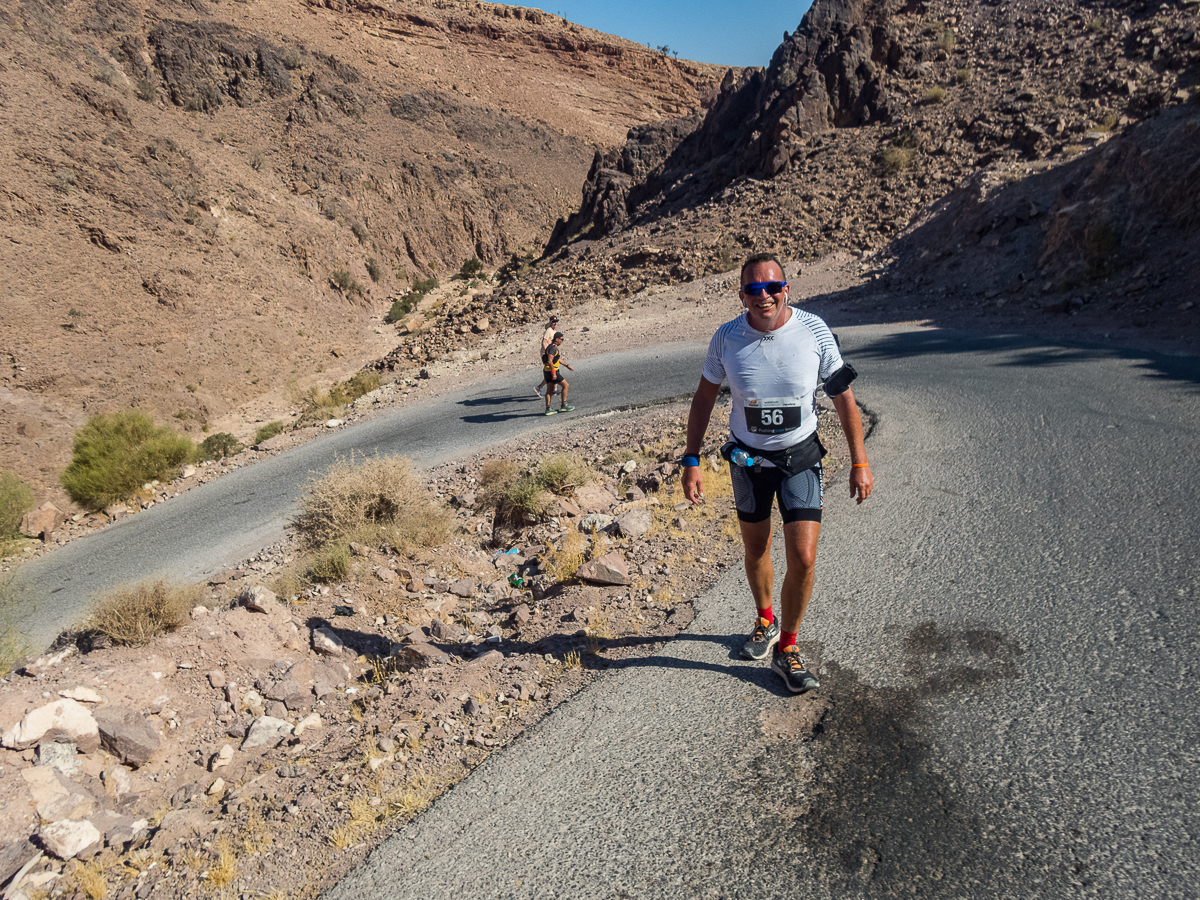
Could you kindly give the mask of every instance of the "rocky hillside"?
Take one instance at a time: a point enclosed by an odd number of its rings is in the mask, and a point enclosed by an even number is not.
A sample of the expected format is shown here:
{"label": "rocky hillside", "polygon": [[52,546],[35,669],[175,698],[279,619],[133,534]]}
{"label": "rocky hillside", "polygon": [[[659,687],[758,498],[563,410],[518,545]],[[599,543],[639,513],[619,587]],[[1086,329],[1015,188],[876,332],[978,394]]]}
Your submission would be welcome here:
{"label": "rocky hillside", "polygon": [[631,124],[691,114],[714,95],[724,69],[681,61],[535,10],[473,2],[259,2],[244,4],[132,0],[22,1],[0,7],[0,264],[8,274],[0,328],[0,467],[11,468],[50,497],[69,455],[72,432],[90,415],[136,405],[200,438],[202,429],[253,397],[281,392],[288,380],[348,375],[381,340],[380,315],[413,281],[451,274],[473,256],[491,268],[518,252],[540,252],[556,220],[572,211],[595,149],[620,142]]}
{"label": "rocky hillside", "polygon": [[[1196,2],[1054,2],[1036,0],[1015,4],[911,1],[902,7],[850,0],[818,0],[795,34],[785,37],[767,70],[728,74],[708,114],[633,128],[625,147],[596,154],[576,213],[559,223],[546,256],[528,277],[463,310],[466,319],[488,310],[493,322],[519,318],[533,298],[565,306],[602,294],[622,297],[648,287],[665,287],[733,267],[749,250],[773,249],[788,258],[810,260],[842,248],[861,255],[883,293],[871,300],[880,318],[920,313],[939,322],[962,307],[1000,309],[1022,322],[1031,311],[1086,312],[1102,331],[1129,326],[1196,346],[1200,326],[1187,299],[1196,289],[1197,209],[1200,48]],[[410,338],[389,360],[419,359],[456,341],[446,327],[442,333]]]}

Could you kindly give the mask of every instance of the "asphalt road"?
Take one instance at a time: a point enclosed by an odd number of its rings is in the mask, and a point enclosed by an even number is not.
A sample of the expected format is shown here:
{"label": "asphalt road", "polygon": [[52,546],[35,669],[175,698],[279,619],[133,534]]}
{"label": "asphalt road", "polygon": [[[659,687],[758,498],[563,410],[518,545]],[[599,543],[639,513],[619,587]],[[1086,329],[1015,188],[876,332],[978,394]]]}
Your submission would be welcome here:
{"label": "asphalt road", "polygon": [[[401,454],[427,466],[512,438],[532,428],[562,429],[569,419],[544,416],[544,404],[531,395],[540,373],[531,366],[529,371],[479,384],[419,405],[399,409],[365,423],[346,428],[193,489],[175,499],[118,522],[21,567],[3,612],[34,649],[43,647],[84,616],[90,597],[117,585],[163,575],[182,582],[198,580],[245,559],[282,536],[308,481],[341,459],[352,455]],[[569,399],[578,409],[565,415],[577,417],[653,402],[665,397],[690,395],[698,383],[704,346],[674,345],[655,350],[641,350],[571,361]]]}
{"label": "asphalt road", "polygon": [[843,329],[843,348],[863,374],[855,393],[880,419],[867,445],[876,479],[875,495],[857,508],[837,489],[827,496],[815,598],[801,635],[802,647],[820,666],[822,689],[803,698],[788,694],[767,667],[736,658],[751,617],[743,574],[732,569],[698,601],[695,622],[654,656],[622,665],[564,704],[519,742],[489,759],[331,891],[327,900],[406,898],[881,898],[1191,898],[1200,882],[1197,739],[1200,734],[1197,549],[1200,545],[1195,448],[1200,437],[1200,362],[944,332],[897,332]]}

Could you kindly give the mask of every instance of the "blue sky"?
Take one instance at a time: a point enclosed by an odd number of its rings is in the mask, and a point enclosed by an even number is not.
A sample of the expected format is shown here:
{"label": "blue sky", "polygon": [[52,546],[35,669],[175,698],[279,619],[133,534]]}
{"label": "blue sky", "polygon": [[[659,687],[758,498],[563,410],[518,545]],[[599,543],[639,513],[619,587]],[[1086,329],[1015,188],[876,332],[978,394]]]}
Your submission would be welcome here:
{"label": "blue sky", "polygon": [[785,31],[794,33],[812,0],[758,0],[748,3],[735,3],[728,0],[543,0],[539,3],[523,3],[560,15],[576,23],[654,47],[667,45],[681,57],[703,62],[740,66],[767,66]]}

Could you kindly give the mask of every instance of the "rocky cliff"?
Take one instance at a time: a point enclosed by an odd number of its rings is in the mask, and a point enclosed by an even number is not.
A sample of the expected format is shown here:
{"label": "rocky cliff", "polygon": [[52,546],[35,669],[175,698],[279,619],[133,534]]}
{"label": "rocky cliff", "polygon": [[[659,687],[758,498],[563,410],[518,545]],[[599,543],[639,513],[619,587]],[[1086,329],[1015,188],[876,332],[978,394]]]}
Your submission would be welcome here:
{"label": "rocky cliff", "polygon": [[251,4],[94,0],[65,4],[25,0],[0,7],[0,264],[8,276],[0,327],[0,462],[52,496],[75,429],[91,415],[137,405],[199,439],[232,410],[257,397],[281,394],[288,380],[345,377],[383,340],[380,316],[415,280],[450,275],[473,256],[491,268],[517,252],[537,252],[573,204],[595,150],[619,142],[630,126],[693,113],[715,94],[723,68],[689,63],[534,10],[475,2],[305,3],[264,0]]}

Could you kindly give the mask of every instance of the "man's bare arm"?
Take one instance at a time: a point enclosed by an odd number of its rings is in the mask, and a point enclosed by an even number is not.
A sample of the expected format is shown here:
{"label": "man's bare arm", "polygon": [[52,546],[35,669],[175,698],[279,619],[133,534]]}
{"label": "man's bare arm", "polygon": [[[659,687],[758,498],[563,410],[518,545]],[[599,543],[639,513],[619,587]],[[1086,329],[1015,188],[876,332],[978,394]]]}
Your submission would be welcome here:
{"label": "man's bare arm", "polygon": [[865,448],[861,418],[851,388],[847,389],[832,399],[849,446],[852,466],[849,479],[850,493],[861,504],[873,492],[873,476],[869,467]]}
{"label": "man's bare arm", "polygon": [[[685,455],[698,456],[703,443],[714,405],[720,390],[720,385],[713,383],[702,377],[693,397],[688,419]],[[682,485],[685,496],[691,503],[696,503],[703,498],[703,478],[699,466],[683,468]]]}

